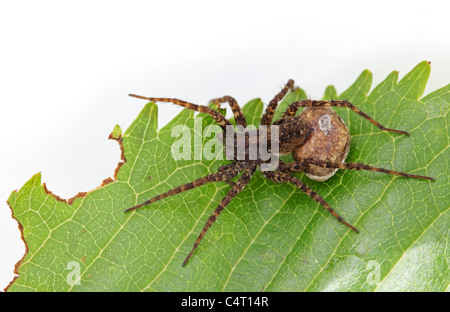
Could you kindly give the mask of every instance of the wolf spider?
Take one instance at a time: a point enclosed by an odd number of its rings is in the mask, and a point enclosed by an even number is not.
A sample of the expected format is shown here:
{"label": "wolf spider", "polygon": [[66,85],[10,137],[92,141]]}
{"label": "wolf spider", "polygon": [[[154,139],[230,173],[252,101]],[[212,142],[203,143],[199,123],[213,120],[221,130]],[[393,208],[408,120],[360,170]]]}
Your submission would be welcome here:
{"label": "wolf spider", "polygon": [[[343,162],[349,153],[350,134],[345,124],[331,107],[346,107],[363,117],[382,130],[409,135],[409,132],[387,128],[383,126],[349,102],[345,100],[336,100],[324,101],[304,100],[293,102],[284,113],[283,117],[272,124],[272,119],[279,101],[283,99],[289,90],[294,90],[294,80],[289,80],[279,93],[271,100],[264,113],[260,125],[279,125],[279,131],[278,143],[280,155],[292,153],[294,163],[283,163],[279,158],[278,167],[274,170],[261,171],[262,175],[273,182],[284,183],[291,183],[320,204],[327,210],[340,222],[355,232],[359,231],[338,215],[324,199],[301,181],[289,173],[303,172],[309,177],[317,181],[323,181],[331,177],[338,169],[365,170],[380,172],[406,177],[434,180],[430,177],[399,172],[382,168],[373,167],[365,164]],[[134,210],[159,200],[212,182],[225,181],[232,185],[227,194],[222,200],[207,221],[182,265],[185,266],[207,231],[222,211],[236,195],[240,193],[249,182],[256,169],[266,162],[258,155],[257,159],[250,159],[246,148],[244,161],[234,157],[233,162],[220,167],[217,172],[213,173],[189,183],[182,185],[125,210],[127,212]],[[220,125],[225,133],[232,124],[220,113],[207,106],[198,105],[174,98],[164,98],[146,97],[130,94],[130,96],[156,102],[170,102],[195,111],[208,114]],[[237,125],[248,127],[242,111],[234,98],[229,96],[225,96],[210,101],[220,107],[220,103],[229,103]],[[230,180],[240,173],[242,173],[235,183]],[[295,116],[299,108],[305,108],[299,115]],[[260,135],[261,126],[256,132]]]}

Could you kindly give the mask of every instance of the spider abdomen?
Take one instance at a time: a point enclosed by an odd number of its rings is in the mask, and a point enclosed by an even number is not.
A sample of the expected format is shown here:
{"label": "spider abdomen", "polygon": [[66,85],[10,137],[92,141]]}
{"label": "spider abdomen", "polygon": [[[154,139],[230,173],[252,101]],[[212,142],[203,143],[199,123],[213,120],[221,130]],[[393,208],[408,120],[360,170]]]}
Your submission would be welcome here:
{"label": "spider abdomen", "polygon": [[[306,108],[300,113],[299,117],[308,123],[310,131],[310,137],[304,144],[296,148],[292,154],[294,159],[298,162],[308,159],[320,160],[326,162],[339,163],[344,162],[348,154],[350,145],[350,134],[345,123],[333,109],[329,107],[315,107],[313,108]],[[303,172],[310,178],[317,181],[323,181],[333,176],[337,169],[333,168],[325,168],[313,165],[309,165]]]}

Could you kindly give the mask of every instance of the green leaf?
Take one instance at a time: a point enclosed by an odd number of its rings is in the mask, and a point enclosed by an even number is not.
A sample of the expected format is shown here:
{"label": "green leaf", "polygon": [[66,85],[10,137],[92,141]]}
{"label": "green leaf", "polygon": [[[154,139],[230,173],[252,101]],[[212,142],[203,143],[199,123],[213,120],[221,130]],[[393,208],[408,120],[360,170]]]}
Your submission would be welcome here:
{"label": "green leaf", "polygon": [[[197,141],[206,126],[213,123],[211,117],[184,110],[162,129],[157,131],[157,106],[149,102],[122,136],[121,128],[116,125],[110,137],[118,141],[124,153],[113,178],[106,179],[99,188],[65,200],[51,193],[41,181],[41,174],[36,174],[18,191],[12,192],[8,202],[23,231],[28,251],[17,267],[18,276],[8,287],[9,291],[339,291],[446,291],[449,284],[448,262],[449,258],[448,240],[450,227],[449,166],[449,120],[450,84],[420,99],[431,70],[428,62],[421,62],[398,83],[398,72],[393,72],[371,91],[372,74],[365,70],[352,86],[339,95],[332,86],[327,88],[323,98],[346,99],[387,127],[410,131],[411,137],[382,131],[363,118],[344,108],[336,109],[347,124],[352,134],[351,147],[347,161],[356,162],[434,177],[436,182],[392,176],[380,173],[357,171],[341,171],[325,182],[312,181],[302,174],[297,175],[335,208],[337,212],[361,230],[358,235],[341,224],[320,205],[292,185],[271,183],[256,173],[247,187],[226,208],[208,232],[186,267],[180,267],[207,219],[230,187],[224,182],[209,184],[165,199],[131,213],[123,213],[125,209],[172,188],[216,171],[226,160],[194,160],[210,137]],[[171,136],[174,126],[187,126],[192,141],[191,160],[174,160],[171,154],[172,144],[181,138]],[[263,103],[257,98],[242,108],[250,124],[259,124]],[[280,118],[282,113],[292,101],[307,97],[305,92],[299,89],[289,94],[280,105],[274,118]]]}

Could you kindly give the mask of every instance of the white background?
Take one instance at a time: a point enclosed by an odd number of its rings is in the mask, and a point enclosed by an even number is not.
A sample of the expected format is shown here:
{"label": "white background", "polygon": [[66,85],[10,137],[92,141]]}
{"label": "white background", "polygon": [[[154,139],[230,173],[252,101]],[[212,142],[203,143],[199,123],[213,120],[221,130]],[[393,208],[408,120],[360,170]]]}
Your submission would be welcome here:
{"label": "white background", "polygon": [[[106,139],[117,122],[125,131],[146,102],[128,97],[128,93],[165,97],[175,97],[205,105],[209,99],[230,94],[242,104],[258,96],[267,103],[290,77],[313,98],[320,98],[327,85],[334,84],[339,93],[348,87],[365,68],[373,72],[375,86],[393,70],[399,70],[400,78],[422,60],[431,61],[432,72],[425,94],[444,86],[450,81],[450,24],[448,16],[450,10],[449,1],[222,1],[42,1],[0,1],[0,8],[0,158],[0,290],[13,278],[13,266],[22,256],[25,248],[6,202],[12,190],[18,189],[37,172],[42,172],[42,180],[52,192],[64,198],[70,198],[80,191],[87,191],[98,186],[103,179],[112,176],[120,155],[117,143]],[[163,126],[181,110],[174,105],[161,103],[159,111],[159,127]]]}

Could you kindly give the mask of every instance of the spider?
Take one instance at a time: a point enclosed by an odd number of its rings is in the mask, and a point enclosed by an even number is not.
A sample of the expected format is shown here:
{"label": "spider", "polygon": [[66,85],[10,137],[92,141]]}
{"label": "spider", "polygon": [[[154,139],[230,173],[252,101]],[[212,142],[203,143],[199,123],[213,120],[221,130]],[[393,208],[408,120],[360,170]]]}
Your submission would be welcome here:
{"label": "spider", "polygon": [[[182,265],[186,265],[208,230],[223,210],[235,196],[239,194],[249,182],[255,171],[259,168],[263,176],[274,182],[281,183],[290,183],[300,189],[330,212],[338,221],[358,233],[357,228],[347,222],[339,215],[333,209],[324,199],[291,173],[303,172],[310,178],[317,181],[324,181],[331,177],[338,169],[374,171],[411,178],[435,180],[431,177],[411,174],[370,166],[365,164],[344,162],[349,152],[350,134],[344,122],[331,107],[346,107],[363,117],[382,130],[408,135],[407,131],[386,128],[346,100],[335,100],[325,101],[303,100],[293,102],[284,113],[281,119],[271,123],[278,104],[290,90],[295,90],[292,78],[271,101],[267,107],[261,120],[260,127],[256,130],[257,136],[261,136],[261,126],[275,125],[279,127],[276,141],[279,146],[279,155],[291,153],[295,163],[285,163],[278,159],[278,166],[273,170],[262,170],[262,165],[268,162],[258,155],[255,159],[249,157],[249,141],[247,137],[245,159],[235,157],[231,163],[221,166],[216,172],[175,188],[128,209],[124,212],[132,211],[167,197],[213,182],[224,181],[229,183],[231,187],[207,221]],[[236,136],[236,132],[232,126],[231,122],[218,112],[207,106],[199,105],[173,98],[165,98],[147,97],[131,94],[130,96],[155,102],[170,102],[195,111],[208,114],[215,120],[227,135],[232,131],[232,135]],[[211,100],[218,107],[223,103],[228,103],[233,113],[236,124],[246,128],[247,123],[242,111],[235,99],[231,95]],[[304,108],[300,115],[295,116],[299,108]],[[235,177],[241,174],[235,183],[231,179]],[[271,132],[264,138],[269,139]]]}

